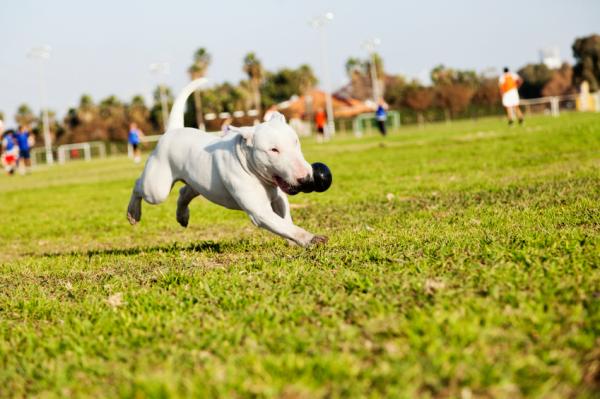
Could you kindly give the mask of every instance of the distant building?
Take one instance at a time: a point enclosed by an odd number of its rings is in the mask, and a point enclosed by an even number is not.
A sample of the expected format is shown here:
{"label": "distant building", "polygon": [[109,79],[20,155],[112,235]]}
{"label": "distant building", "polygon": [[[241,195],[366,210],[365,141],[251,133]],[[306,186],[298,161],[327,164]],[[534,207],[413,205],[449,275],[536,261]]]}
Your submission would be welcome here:
{"label": "distant building", "polygon": [[[277,105],[278,110],[283,113],[289,118],[299,118],[307,120],[312,120],[312,115],[319,108],[326,109],[326,93],[317,89],[313,89],[303,96],[296,96]],[[373,111],[373,106],[363,101],[351,97],[339,92],[335,92],[332,97],[332,102],[335,118],[351,118],[360,114]]]}
{"label": "distant building", "polygon": [[561,67],[562,63],[560,56],[559,47],[548,47],[540,50],[540,62],[544,64],[551,69],[557,69]]}

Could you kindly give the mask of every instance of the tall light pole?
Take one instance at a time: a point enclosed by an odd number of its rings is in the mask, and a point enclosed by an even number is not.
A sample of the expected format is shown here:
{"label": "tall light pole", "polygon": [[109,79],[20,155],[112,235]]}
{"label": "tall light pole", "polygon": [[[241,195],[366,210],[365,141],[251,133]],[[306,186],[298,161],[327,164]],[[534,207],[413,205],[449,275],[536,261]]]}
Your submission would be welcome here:
{"label": "tall light pole", "polygon": [[315,17],[308,21],[313,28],[319,29],[321,44],[321,61],[324,78],[326,109],[328,120],[328,128],[326,134],[329,136],[335,134],[335,128],[332,98],[332,91],[329,67],[327,57],[327,52],[325,30],[325,26],[334,18],[334,14],[330,12]]}
{"label": "tall light pole", "polygon": [[371,76],[372,86],[373,101],[378,104],[381,96],[379,83],[375,64],[376,62],[376,55],[375,48],[381,44],[380,38],[374,38],[368,40],[363,43],[363,47],[369,54],[371,58],[370,67],[370,72]]}
{"label": "tall light pole", "polygon": [[[163,124],[163,128],[166,133],[169,114],[168,111],[168,107],[166,91],[164,84],[159,82],[159,94],[161,105]],[[170,66],[168,62],[158,62],[150,64],[149,68],[152,73],[159,75],[169,75]]]}
{"label": "tall light pole", "polygon": [[42,127],[45,147],[46,155],[46,161],[49,165],[53,164],[54,160],[53,156],[49,125],[49,118],[48,111],[46,106],[47,102],[47,97],[44,73],[44,61],[50,58],[51,47],[47,45],[32,48],[27,54],[28,58],[38,60],[39,68],[40,94],[42,113]]}

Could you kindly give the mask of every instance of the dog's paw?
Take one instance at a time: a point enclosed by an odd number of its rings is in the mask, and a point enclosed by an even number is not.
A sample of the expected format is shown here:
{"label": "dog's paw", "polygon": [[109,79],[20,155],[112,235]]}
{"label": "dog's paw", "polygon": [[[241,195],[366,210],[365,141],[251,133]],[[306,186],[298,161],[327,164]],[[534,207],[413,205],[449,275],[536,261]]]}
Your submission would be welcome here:
{"label": "dog's paw", "polygon": [[133,225],[137,224],[137,223],[139,220],[139,215],[137,219],[129,212],[127,214],[127,218],[130,224]]}
{"label": "dog's paw", "polygon": [[189,223],[189,219],[190,215],[189,208],[186,207],[184,210],[177,208],[176,217],[177,221],[181,226],[185,228],[187,227]]}
{"label": "dog's paw", "polygon": [[327,243],[329,239],[327,236],[319,235],[314,235],[310,242],[310,245],[322,245]]}

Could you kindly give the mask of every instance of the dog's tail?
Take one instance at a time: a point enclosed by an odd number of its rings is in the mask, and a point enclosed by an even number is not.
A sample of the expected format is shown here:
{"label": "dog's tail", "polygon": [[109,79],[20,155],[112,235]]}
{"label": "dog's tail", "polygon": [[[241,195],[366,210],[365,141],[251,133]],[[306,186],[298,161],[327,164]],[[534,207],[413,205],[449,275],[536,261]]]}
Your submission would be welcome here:
{"label": "dog's tail", "polygon": [[194,80],[186,85],[177,97],[171,110],[167,126],[167,131],[178,128],[184,128],[184,115],[186,104],[187,98],[196,90],[206,86],[207,80],[206,78],[201,78]]}

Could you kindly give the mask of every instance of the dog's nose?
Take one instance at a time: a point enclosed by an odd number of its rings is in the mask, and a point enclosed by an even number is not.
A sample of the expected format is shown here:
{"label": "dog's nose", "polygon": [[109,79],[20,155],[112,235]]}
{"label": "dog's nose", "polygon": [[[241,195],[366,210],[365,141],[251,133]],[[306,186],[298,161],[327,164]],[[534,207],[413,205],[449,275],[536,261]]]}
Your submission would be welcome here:
{"label": "dog's nose", "polygon": [[297,180],[298,181],[298,185],[303,185],[309,183],[311,181],[311,177],[310,174],[308,174],[303,177]]}

